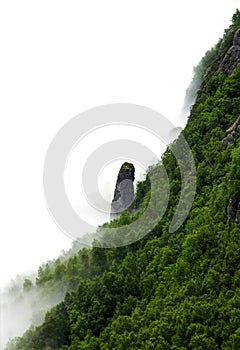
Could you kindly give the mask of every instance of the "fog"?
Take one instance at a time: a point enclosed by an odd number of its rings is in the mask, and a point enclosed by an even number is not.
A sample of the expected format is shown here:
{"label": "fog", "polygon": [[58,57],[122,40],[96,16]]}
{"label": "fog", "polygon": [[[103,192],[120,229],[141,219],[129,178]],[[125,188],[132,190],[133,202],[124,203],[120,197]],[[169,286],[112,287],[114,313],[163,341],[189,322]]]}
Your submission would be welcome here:
{"label": "fog", "polygon": [[3,289],[0,292],[0,311],[1,317],[0,328],[1,326],[0,350],[3,350],[8,342],[18,336],[20,336],[31,326],[37,326],[43,322],[47,310],[48,310],[58,303],[63,299],[67,289],[59,288],[55,291],[50,293],[48,289],[44,289],[35,285],[36,272],[31,274],[19,276]]}
{"label": "fog", "polygon": [[[44,319],[46,311],[63,299],[67,289],[56,290],[54,294],[47,294],[50,291],[39,288],[35,284],[37,273],[32,271],[32,273],[20,275],[9,283],[0,293],[1,327],[1,335],[0,350],[4,350],[4,346],[12,339],[23,334],[31,325],[35,326],[42,323]],[[68,161],[65,173],[65,185],[66,191],[75,211],[82,217],[83,216],[94,225],[102,224],[110,219],[110,205],[109,212],[101,215],[88,206],[88,202],[82,200],[85,196],[81,192],[81,182],[79,181],[84,163],[84,157],[81,157],[81,147],[75,147]],[[126,159],[118,159],[104,167],[98,177],[99,190],[102,196],[110,203],[113,197],[116,182],[118,173],[122,164]],[[166,146],[156,137],[152,135],[150,138],[146,131],[132,127],[121,127],[121,131],[127,138],[131,134],[133,140],[140,142],[143,138],[146,145],[152,150],[156,157],[152,159],[152,164],[160,158]],[[137,181],[142,181],[145,177],[146,169],[140,164],[134,163],[135,169],[135,176],[134,187],[136,191]],[[59,260],[64,260],[73,255],[82,245],[77,242],[73,242],[70,250],[61,254]],[[115,138],[119,130],[112,126],[104,135],[105,139],[109,141]],[[94,236],[83,233],[83,240],[88,246]],[[94,149],[98,144],[92,139],[84,141]],[[104,137],[102,135],[96,139],[100,140]],[[99,130],[100,134],[105,130]]]}
{"label": "fog", "polygon": [[[42,188],[42,175],[44,160],[50,142],[59,129],[71,118],[89,108],[108,103],[137,103],[152,108],[168,117],[177,126],[183,126],[186,122],[189,109],[195,98],[189,95],[180,114],[185,92],[193,74],[193,69],[208,49],[216,43],[230,23],[231,17],[240,4],[239,0],[218,0],[195,2],[190,0],[163,2],[156,0],[149,2],[135,0],[116,3],[112,1],[74,1],[70,3],[55,1],[37,3],[27,0],[6,2],[2,5],[0,27],[4,35],[2,39],[2,64],[0,93],[2,98],[1,105],[2,124],[0,141],[2,151],[1,196],[2,204],[0,258],[1,279],[0,286],[4,285],[14,276],[30,269],[35,271],[41,263],[59,255],[62,249],[69,249],[72,241],[62,233],[52,220],[46,208]],[[9,337],[20,335],[33,323],[37,324],[43,319],[45,310],[64,296],[59,294],[48,300],[38,288],[23,292],[24,278],[34,280],[35,273],[20,276],[1,291],[0,300],[0,334],[1,350]],[[89,211],[79,201],[80,196],[76,186],[80,186],[78,160],[88,156],[87,152],[94,141],[90,140],[82,152],[74,153],[66,171],[66,188],[73,207],[79,213],[89,215]],[[113,190],[117,168],[108,168],[99,179],[103,196],[109,200]],[[88,219],[98,223],[103,220],[91,214]],[[140,140],[147,141],[147,137],[139,134]],[[104,142],[107,138],[99,136],[98,140]],[[132,131],[126,137],[132,139]],[[154,149],[150,141],[149,148]]]}
{"label": "fog", "polygon": [[2,291],[0,295],[1,324],[1,330],[0,349],[3,350],[8,340],[16,336],[20,336],[27,329],[31,323],[34,311],[33,310],[36,297],[35,293],[31,292],[24,294],[22,288],[22,278],[20,278],[13,282]]}
{"label": "fog", "polygon": [[[135,103],[152,108],[166,116],[177,126],[183,126],[177,119],[187,87],[191,79],[192,69],[208,49],[216,43],[230,23],[231,17],[239,4],[238,0],[218,0],[195,2],[188,0],[170,2],[155,0],[150,2],[134,0],[130,2],[125,0],[119,3],[108,0],[74,1],[69,4],[62,1],[56,1],[36,3],[28,0],[21,2],[15,0],[2,3],[1,17],[2,49],[1,82],[0,82],[2,126],[0,140],[2,153],[1,192],[2,207],[0,256],[1,286],[16,275],[30,269],[36,269],[43,262],[57,256],[62,249],[71,246],[71,240],[63,234],[53,222],[46,208],[42,191],[42,174],[45,155],[52,138],[62,126],[74,116],[89,108],[108,103]],[[88,150],[87,146],[81,153],[85,155]]]}
{"label": "fog", "polygon": [[[21,335],[31,326],[35,326],[41,324],[44,319],[46,311],[61,301],[64,297],[66,290],[57,290],[54,294],[48,295],[44,290],[36,287],[35,282],[37,273],[33,272],[29,274],[19,276],[1,290],[0,297],[1,329],[0,350],[4,350],[4,348],[8,342]],[[65,185],[66,191],[75,211],[81,216],[83,216],[94,225],[101,224],[109,220],[109,213],[100,214],[89,207],[87,201],[83,201],[84,197],[79,179],[85,162],[85,158],[81,156],[81,147],[76,147],[68,162],[65,173]],[[104,199],[110,202],[113,196],[117,175],[123,161],[118,159],[102,169],[102,173],[98,174],[99,190]],[[156,158],[152,159],[152,163],[159,159],[164,150],[165,146],[161,141],[153,136],[149,137],[145,131],[136,128],[122,127],[121,133],[126,137],[134,139],[139,142],[144,138],[145,144],[155,153]],[[199,81],[193,81],[190,85],[186,95],[181,114],[183,124],[186,122],[191,106],[194,102],[197,89],[199,86]],[[99,145],[95,142],[101,140],[104,136],[105,140],[110,141],[118,137],[119,129],[112,127],[107,132],[94,139],[85,140],[86,146],[90,145],[93,150]],[[135,190],[137,182],[143,180],[146,170],[139,164],[134,164],[136,172],[135,185]],[[73,254],[77,248],[77,244],[67,253],[65,253],[65,258]],[[25,280],[33,282],[31,287],[26,289]],[[88,244],[90,243],[88,235],[84,238]],[[103,130],[98,132],[104,132]]]}

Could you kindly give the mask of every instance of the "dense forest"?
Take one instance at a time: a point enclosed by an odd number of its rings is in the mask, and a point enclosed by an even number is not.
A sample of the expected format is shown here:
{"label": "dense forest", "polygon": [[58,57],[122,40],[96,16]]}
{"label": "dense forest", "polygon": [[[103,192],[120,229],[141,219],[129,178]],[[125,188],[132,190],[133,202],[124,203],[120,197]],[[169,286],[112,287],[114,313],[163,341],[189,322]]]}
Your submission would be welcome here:
{"label": "dense forest", "polygon": [[[141,349],[152,350],[213,350],[217,349],[230,350],[240,350],[240,181],[240,12],[236,10],[230,28],[226,29],[223,38],[205,56],[195,70],[195,76],[188,94],[195,99],[183,134],[192,150],[196,165],[197,188],[194,203],[186,221],[177,231],[170,233],[169,228],[181,191],[181,177],[177,162],[169,145],[161,161],[167,171],[170,184],[170,195],[168,207],[162,219],[149,234],[132,244],[116,248],[101,248],[97,247],[76,249],[69,255],[46,264],[39,269],[35,284],[26,279],[24,283],[25,294],[39,287],[49,295],[65,292],[63,300],[47,312],[41,325],[31,327],[24,335],[9,342],[6,350],[111,350]],[[130,223],[140,216],[147,208],[151,194],[151,184],[147,173],[146,180],[138,184],[134,205],[135,210],[129,210],[106,226],[119,227]],[[148,172],[154,172],[154,165]]]}

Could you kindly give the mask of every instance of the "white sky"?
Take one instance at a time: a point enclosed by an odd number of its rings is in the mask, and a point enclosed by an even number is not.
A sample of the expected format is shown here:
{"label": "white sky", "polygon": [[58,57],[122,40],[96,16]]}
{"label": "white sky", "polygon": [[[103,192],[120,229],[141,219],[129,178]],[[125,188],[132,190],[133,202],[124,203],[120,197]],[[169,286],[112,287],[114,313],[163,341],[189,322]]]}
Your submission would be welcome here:
{"label": "white sky", "polygon": [[[0,68],[1,123],[0,134],[1,160],[1,178],[0,197],[1,201],[0,286],[16,275],[30,269],[36,269],[41,263],[58,255],[62,249],[68,249],[72,241],[62,233],[52,220],[45,205],[42,187],[42,175],[44,158],[50,142],[59,129],[71,118],[89,108],[108,103],[123,102],[140,104],[155,109],[173,121],[177,126],[180,122],[178,116],[183,102],[185,91],[191,79],[193,68],[208,49],[216,43],[230,23],[231,18],[235,10],[240,4],[240,0],[185,0],[179,1],[143,0],[112,0],[32,1],[11,1],[0,2],[1,63]],[[110,185],[102,179],[102,187]]]}

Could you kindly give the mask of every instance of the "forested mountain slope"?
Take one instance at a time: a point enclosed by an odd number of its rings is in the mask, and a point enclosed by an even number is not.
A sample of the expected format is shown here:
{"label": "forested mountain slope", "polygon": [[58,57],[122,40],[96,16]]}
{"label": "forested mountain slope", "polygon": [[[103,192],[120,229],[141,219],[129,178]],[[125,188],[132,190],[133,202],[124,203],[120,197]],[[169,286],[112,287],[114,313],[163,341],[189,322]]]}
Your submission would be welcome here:
{"label": "forested mountain slope", "polygon": [[[181,187],[181,179],[177,163],[170,148],[164,153],[162,161],[168,173],[171,193],[168,208],[163,218],[150,234],[131,245],[117,248],[105,249],[101,248],[83,249],[67,260],[59,261],[40,269],[37,281],[38,286],[50,288],[65,288],[69,291],[62,302],[48,312],[42,325],[30,329],[23,336],[10,343],[7,349],[28,350],[75,350],[79,349],[98,350],[122,349],[171,350],[212,350],[219,349],[240,350],[240,169],[240,14],[238,10],[233,18],[231,27],[225,31],[224,37],[203,59],[196,71],[201,82],[187,125],[183,133],[193,152],[197,168],[197,192],[192,209],[183,226],[171,235],[168,228],[180,195]],[[149,177],[139,185],[135,204],[141,211],[146,208],[150,191]],[[125,213],[111,225],[126,224],[134,219],[130,213]]]}

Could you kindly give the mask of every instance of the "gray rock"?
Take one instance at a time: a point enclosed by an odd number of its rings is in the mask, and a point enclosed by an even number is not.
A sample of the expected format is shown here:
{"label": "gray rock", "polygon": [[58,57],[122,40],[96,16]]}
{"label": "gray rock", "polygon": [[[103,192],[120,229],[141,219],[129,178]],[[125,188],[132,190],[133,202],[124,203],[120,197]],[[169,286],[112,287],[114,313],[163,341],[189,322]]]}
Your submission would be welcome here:
{"label": "gray rock", "polygon": [[235,140],[239,135],[237,131],[236,131],[232,131],[231,134],[231,135]]}
{"label": "gray rock", "polygon": [[223,71],[226,75],[230,75],[240,62],[240,29],[239,29],[235,32],[234,33],[235,29],[230,29],[227,33],[220,46],[219,52],[219,56],[220,55],[224,56],[218,61],[217,65],[219,69]]}
{"label": "gray rock", "polygon": [[240,124],[239,126],[240,120],[240,115],[236,120],[225,132],[229,134],[222,140],[222,142],[225,146],[229,146],[227,145],[232,144],[234,147],[236,144],[236,139],[239,138],[240,132]]}
{"label": "gray rock", "polygon": [[238,202],[236,214],[235,221],[237,223],[239,223],[240,217],[240,202]]}
{"label": "gray rock", "polygon": [[233,39],[233,45],[236,46],[240,46],[240,27],[236,32]]}
{"label": "gray rock", "polygon": [[236,142],[234,137],[230,134],[229,135],[225,137],[222,141],[222,142],[225,146],[229,146],[227,145],[232,144],[234,147]]}
{"label": "gray rock", "polygon": [[237,66],[240,61],[240,47],[238,46],[231,46],[229,50],[227,52],[220,64],[219,68],[227,75],[230,75]]}
{"label": "gray rock", "polygon": [[229,224],[234,214],[235,210],[234,206],[235,206],[234,200],[231,198],[230,198],[226,209],[227,215],[227,223]]}
{"label": "gray rock", "polygon": [[240,115],[235,122],[226,130],[227,133],[231,132],[237,129],[239,129],[240,125],[239,126],[240,122]]}
{"label": "gray rock", "polygon": [[135,169],[133,165],[133,164],[125,162],[121,167],[119,172],[114,193],[114,197],[112,201],[110,218],[111,220],[116,218],[117,217],[129,207],[132,203],[134,199],[134,185],[133,185],[135,177]]}
{"label": "gray rock", "polygon": [[[219,56],[223,54],[226,49],[226,39],[224,39],[226,38],[222,39],[220,47],[218,52]],[[233,28],[229,30],[228,29],[227,36],[227,37],[231,37],[235,35],[234,34],[235,30]]]}

